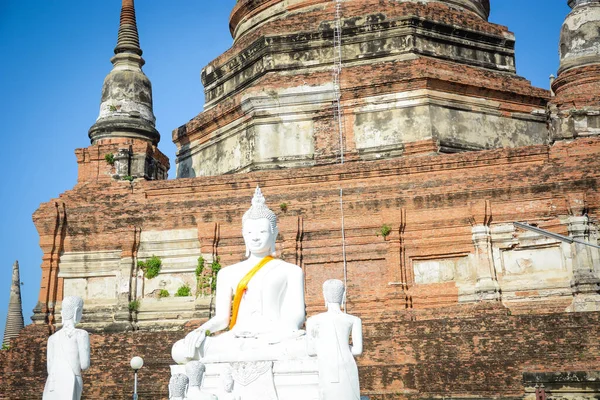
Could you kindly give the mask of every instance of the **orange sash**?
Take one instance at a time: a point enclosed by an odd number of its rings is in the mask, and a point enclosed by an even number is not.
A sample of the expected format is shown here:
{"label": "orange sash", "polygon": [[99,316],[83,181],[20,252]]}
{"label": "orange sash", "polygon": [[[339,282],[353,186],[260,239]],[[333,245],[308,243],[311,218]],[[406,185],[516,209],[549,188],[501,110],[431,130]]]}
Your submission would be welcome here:
{"label": "orange sash", "polygon": [[266,256],[242,278],[237,287],[235,295],[233,300],[233,304],[232,315],[230,321],[229,330],[233,329],[237,321],[238,314],[241,301],[244,294],[247,289],[248,284],[255,274],[270,261],[274,258],[270,256]]}

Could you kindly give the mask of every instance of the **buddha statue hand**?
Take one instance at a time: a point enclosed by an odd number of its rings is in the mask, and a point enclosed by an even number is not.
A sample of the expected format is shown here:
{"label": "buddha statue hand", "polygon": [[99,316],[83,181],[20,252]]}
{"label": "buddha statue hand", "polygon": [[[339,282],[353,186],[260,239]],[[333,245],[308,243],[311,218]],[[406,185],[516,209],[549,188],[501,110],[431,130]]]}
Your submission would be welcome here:
{"label": "buddha statue hand", "polygon": [[196,358],[197,349],[201,346],[204,341],[206,337],[206,330],[202,326],[194,330],[187,334],[185,338],[185,347],[188,357],[188,358],[192,359]]}

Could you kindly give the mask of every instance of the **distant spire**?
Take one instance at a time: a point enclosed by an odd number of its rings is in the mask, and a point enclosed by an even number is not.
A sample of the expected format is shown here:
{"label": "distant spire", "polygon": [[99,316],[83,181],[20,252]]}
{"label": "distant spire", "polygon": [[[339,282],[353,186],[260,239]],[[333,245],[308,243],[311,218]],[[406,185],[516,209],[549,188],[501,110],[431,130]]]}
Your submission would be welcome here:
{"label": "distant spire", "polygon": [[140,47],[139,38],[136,21],[134,2],[134,0],[123,0],[122,5],[120,19],[120,25],[118,35],[117,45],[114,51],[115,54],[124,53],[134,53],[141,56],[143,52]]}
{"label": "distant spire", "polygon": [[24,322],[22,310],[21,294],[20,287],[21,283],[20,278],[18,261],[16,261],[13,266],[12,281],[10,292],[10,296],[7,319],[5,329],[3,344],[9,345],[11,340],[17,337],[19,333],[24,327]]}

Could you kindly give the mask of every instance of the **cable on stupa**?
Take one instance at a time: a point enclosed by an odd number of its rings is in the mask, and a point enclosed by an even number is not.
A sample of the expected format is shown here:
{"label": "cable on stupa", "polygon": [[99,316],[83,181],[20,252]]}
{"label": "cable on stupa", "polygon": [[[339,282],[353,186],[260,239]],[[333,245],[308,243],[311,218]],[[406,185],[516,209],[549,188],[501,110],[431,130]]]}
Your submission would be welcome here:
{"label": "cable on stupa", "polygon": [[[340,163],[344,165],[344,134],[343,111],[341,101],[341,89],[340,78],[342,70],[342,0],[333,0],[335,3],[335,15],[333,41],[333,86],[334,102],[333,106],[334,112],[334,118],[339,136]],[[341,223],[342,244],[343,270],[345,293],[343,304],[344,313],[347,309],[346,302],[348,290],[347,281],[347,262],[346,251],[345,228],[343,197],[343,189],[340,184],[340,201]]]}

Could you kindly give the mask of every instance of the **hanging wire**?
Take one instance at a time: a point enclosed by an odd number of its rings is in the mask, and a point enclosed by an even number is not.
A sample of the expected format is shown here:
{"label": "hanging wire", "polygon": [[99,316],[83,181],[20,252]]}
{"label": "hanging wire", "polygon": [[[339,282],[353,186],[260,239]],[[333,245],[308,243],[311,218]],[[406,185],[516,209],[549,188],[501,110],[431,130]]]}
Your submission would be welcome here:
{"label": "hanging wire", "polygon": [[[334,33],[333,42],[334,46],[333,53],[334,57],[333,64],[334,118],[337,123],[337,128],[339,136],[339,141],[340,163],[344,165],[344,129],[343,112],[341,102],[341,92],[340,77],[342,70],[342,25],[341,21],[342,11],[342,0],[335,0],[335,12]],[[347,280],[348,278],[346,248],[344,210],[343,197],[343,189],[340,183],[340,192],[339,190],[341,221],[342,247],[343,265],[343,273],[345,290],[345,294],[343,302],[343,311],[347,312],[347,304],[348,289]]]}

